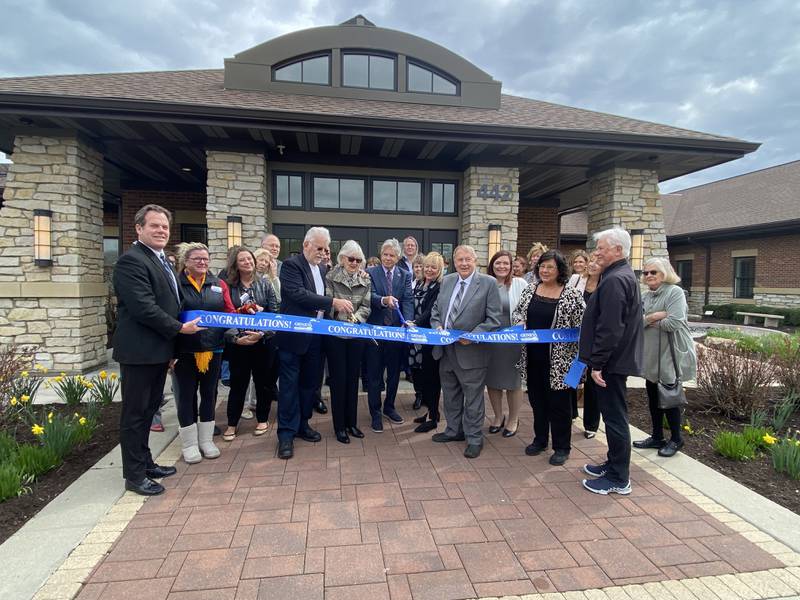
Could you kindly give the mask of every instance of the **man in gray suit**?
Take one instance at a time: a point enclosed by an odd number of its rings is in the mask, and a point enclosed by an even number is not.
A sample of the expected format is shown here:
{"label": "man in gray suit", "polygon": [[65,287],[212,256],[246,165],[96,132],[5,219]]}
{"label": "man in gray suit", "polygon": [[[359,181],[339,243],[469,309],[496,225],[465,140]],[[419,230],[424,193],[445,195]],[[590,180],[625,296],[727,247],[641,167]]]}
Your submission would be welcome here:
{"label": "man in gray suit", "polygon": [[[436,442],[468,441],[463,455],[468,458],[479,457],[483,444],[482,428],[485,416],[484,393],[485,378],[489,362],[489,353],[485,347],[467,340],[460,340],[453,345],[433,347],[433,357],[440,361],[440,373],[447,426],[445,432],[435,434],[431,439]],[[471,246],[461,245],[456,248],[453,254],[455,272],[446,276],[441,285],[441,290],[432,310],[431,328],[457,330],[477,333],[495,330],[500,326],[501,310],[501,301],[495,278],[476,272],[476,252]]]}

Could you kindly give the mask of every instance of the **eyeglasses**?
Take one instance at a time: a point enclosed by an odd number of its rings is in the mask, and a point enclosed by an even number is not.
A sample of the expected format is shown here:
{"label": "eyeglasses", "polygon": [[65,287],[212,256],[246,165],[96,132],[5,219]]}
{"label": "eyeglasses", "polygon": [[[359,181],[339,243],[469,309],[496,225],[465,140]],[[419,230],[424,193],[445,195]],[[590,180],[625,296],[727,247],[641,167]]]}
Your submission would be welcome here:
{"label": "eyeglasses", "polygon": [[203,262],[207,263],[210,262],[210,258],[192,257],[186,260],[189,260],[187,261],[199,262]]}
{"label": "eyeglasses", "polygon": [[643,271],[643,275],[646,276],[650,275],[655,276],[660,272],[656,270],[650,270],[648,271]]}
{"label": "eyeglasses", "polygon": [[354,257],[346,257],[349,262],[352,263],[361,264],[363,261],[363,259]]}

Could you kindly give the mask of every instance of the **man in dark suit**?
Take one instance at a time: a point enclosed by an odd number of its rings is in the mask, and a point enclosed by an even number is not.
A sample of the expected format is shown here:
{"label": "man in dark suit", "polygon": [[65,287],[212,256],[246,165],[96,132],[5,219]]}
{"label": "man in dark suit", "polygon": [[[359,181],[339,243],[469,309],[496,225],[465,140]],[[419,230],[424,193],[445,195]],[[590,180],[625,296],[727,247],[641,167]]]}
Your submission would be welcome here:
{"label": "man in dark suit", "polygon": [[[320,336],[306,333],[278,332],[276,336],[280,359],[278,422],[278,457],[286,460],[293,456],[293,443],[295,436],[312,443],[321,440],[321,435],[308,425],[308,421],[311,417],[314,394],[319,381],[322,357]],[[313,227],[307,231],[303,244],[302,254],[288,258],[283,263],[280,274],[282,314],[320,318],[333,307],[336,311],[352,313],[353,307],[349,300],[332,298],[325,295],[325,277],[327,270],[323,263],[330,243],[330,235],[327,229],[320,227]]]}
{"label": "man in dark suit", "polygon": [[[411,275],[397,265],[401,252],[399,241],[393,238],[385,241],[381,249],[381,266],[369,267],[368,272],[372,280],[371,299],[371,312],[367,323],[377,325],[400,326],[413,318],[413,297],[411,289]],[[401,367],[401,360],[405,357],[406,345],[402,342],[379,341],[376,348],[372,348],[365,353],[368,377],[368,401],[372,422],[372,430],[378,433],[383,431],[382,415],[397,425],[405,421],[395,410],[395,402]],[[384,372],[386,372],[386,394],[382,407],[381,398],[381,385],[383,381]]]}
{"label": "man in dark suit", "polygon": [[149,204],[140,209],[134,217],[138,241],[117,260],[113,276],[113,284],[118,300],[118,321],[113,340],[113,358],[120,363],[122,404],[120,428],[120,443],[126,489],[142,495],[155,495],[164,492],[163,486],[153,480],[175,474],[175,468],[158,466],[153,460],[149,447],[149,432],[153,417],[160,405],[168,367],[174,356],[175,337],[179,334],[192,334],[201,330],[196,320],[184,324],[177,320],[181,302],[176,276],[164,253],[164,248],[169,240],[171,216],[169,211],[158,205]]}
{"label": "man in dark suit", "polygon": [[[487,349],[471,341],[462,339],[451,345],[434,347],[432,353],[434,359],[440,359],[440,374],[447,427],[445,432],[435,434],[431,439],[436,442],[467,441],[464,457],[473,458],[479,457],[483,444],[482,427],[485,419],[484,386],[490,355]],[[453,256],[456,272],[446,276],[443,280],[440,292],[431,314],[431,328],[450,329],[477,333],[491,331],[499,328],[502,311],[501,301],[495,278],[476,272],[476,252],[471,246],[461,245],[454,250]]]}

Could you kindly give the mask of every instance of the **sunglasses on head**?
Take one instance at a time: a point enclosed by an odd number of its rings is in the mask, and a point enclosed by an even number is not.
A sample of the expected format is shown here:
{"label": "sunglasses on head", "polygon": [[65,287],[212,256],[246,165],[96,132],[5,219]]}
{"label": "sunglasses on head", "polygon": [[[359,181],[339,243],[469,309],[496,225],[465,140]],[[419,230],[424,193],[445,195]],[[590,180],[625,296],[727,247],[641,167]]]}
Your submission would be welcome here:
{"label": "sunglasses on head", "polygon": [[362,260],[361,258],[351,257],[346,257],[349,262],[352,263],[362,264]]}
{"label": "sunglasses on head", "polygon": [[660,272],[656,270],[646,270],[648,271],[643,271],[643,275],[647,276],[650,275],[654,276],[658,274]]}

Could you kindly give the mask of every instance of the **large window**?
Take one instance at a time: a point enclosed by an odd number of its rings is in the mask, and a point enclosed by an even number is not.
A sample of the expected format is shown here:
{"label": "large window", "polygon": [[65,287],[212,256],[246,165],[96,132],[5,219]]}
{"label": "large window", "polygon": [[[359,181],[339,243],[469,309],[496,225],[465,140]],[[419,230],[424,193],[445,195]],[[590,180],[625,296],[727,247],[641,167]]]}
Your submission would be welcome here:
{"label": "large window", "polygon": [[395,59],[390,57],[365,54],[348,53],[343,55],[342,86],[388,90],[396,89],[395,64]]}
{"label": "large window", "polygon": [[365,181],[362,179],[314,176],[313,181],[313,208],[321,209],[365,210]]}
{"label": "large window", "polygon": [[327,54],[321,56],[311,57],[296,61],[286,65],[274,69],[273,78],[276,81],[330,85],[330,58]]}
{"label": "large window", "polygon": [[734,259],[734,298],[741,298],[748,299],[753,298],[753,290],[755,282],[756,257],[739,257]]}
{"label": "large window", "polygon": [[680,286],[685,290],[690,291],[692,286],[692,278],[693,260],[680,260],[676,262],[676,274],[681,278]]}
{"label": "large window", "polygon": [[431,187],[431,214],[456,214],[456,184],[453,182],[432,182]]}
{"label": "large window", "polygon": [[411,182],[407,181],[373,180],[372,185],[372,210],[377,211],[406,212],[422,212],[422,183],[417,181]]}
{"label": "large window", "polygon": [[303,180],[302,175],[286,174],[276,174],[275,178],[274,201],[274,206],[282,208],[303,208]]}
{"label": "large window", "polygon": [[458,87],[456,83],[430,69],[412,62],[408,62],[408,90],[412,92],[417,92],[450,95],[457,95],[458,91]]}

